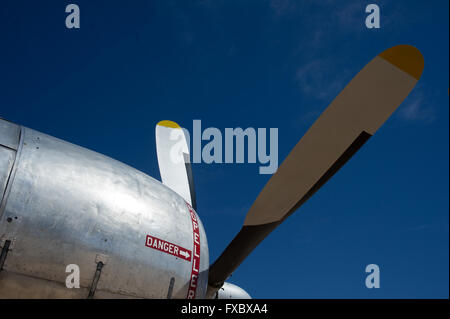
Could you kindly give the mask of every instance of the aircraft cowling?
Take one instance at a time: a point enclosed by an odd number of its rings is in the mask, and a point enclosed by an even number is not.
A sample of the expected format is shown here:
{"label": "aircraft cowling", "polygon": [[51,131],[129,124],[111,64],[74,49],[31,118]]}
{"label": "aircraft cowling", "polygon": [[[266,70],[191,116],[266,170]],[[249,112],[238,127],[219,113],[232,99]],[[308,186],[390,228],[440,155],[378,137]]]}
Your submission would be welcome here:
{"label": "aircraft cowling", "polygon": [[[0,243],[0,251],[7,253],[0,275],[0,298],[86,298],[94,286],[93,298],[186,298],[189,292],[191,297],[204,298],[208,279],[209,255],[207,240],[203,226],[197,215],[179,195],[158,181],[139,171],[103,155],[27,128],[18,126],[0,119]],[[80,273],[80,288],[67,288],[66,280],[71,273],[66,271],[68,265],[78,265]],[[196,239],[193,220],[198,227]],[[98,274],[98,284],[93,285]],[[199,245],[194,245],[194,237]],[[10,247],[4,249],[6,242]]]}
{"label": "aircraft cowling", "polygon": [[225,282],[221,288],[217,291],[215,298],[218,299],[251,299],[251,296],[243,289],[238,286],[235,285],[227,282]]}
{"label": "aircraft cowling", "polygon": [[19,126],[7,121],[5,121],[0,118],[0,204],[2,201],[6,191],[6,187],[12,171],[13,165],[15,161],[20,137],[20,128]]}

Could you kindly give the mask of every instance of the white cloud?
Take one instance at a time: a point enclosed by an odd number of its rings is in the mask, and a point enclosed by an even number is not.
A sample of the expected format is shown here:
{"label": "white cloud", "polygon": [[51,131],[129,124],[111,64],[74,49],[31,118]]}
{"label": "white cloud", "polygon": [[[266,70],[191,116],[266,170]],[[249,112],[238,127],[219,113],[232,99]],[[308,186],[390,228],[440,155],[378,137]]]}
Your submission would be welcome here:
{"label": "white cloud", "polygon": [[295,11],[296,7],[296,3],[294,1],[290,0],[271,0],[270,2],[270,6],[273,11],[275,14],[275,16],[279,17]]}
{"label": "white cloud", "polygon": [[422,92],[419,88],[415,88],[412,95],[406,100],[405,104],[400,107],[399,114],[399,118],[407,122],[420,122],[426,124],[432,123],[435,119],[435,116],[433,108],[429,106]]}
{"label": "white cloud", "polygon": [[306,94],[314,97],[320,100],[329,100],[334,98],[344,87],[348,79],[345,71],[335,72],[335,60],[320,59],[316,59],[299,68],[296,73],[296,79],[301,91]]}

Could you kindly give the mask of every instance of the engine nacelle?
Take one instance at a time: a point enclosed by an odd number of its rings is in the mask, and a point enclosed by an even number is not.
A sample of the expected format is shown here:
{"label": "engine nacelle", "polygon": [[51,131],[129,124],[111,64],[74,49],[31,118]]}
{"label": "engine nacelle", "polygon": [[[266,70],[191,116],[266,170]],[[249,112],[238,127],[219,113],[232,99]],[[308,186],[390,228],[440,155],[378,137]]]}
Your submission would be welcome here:
{"label": "engine nacelle", "polygon": [[225,282],[221,288],[220,288],[216,294],[215,299],[251,299],[251,296],[243,289],[233,284]]}
{"label": "engine nacelle", "polygon": [[[197,215],[181,196],[151,177],[111,158],[47,135],[0,119],[0,251],[4,268],[0,272],[0,298],[85,298],[92,295],[95,289],[95,298],[205,298],[209,264],[208,247],[205,231]],[[79,269],[79,287],[67,287],[67,278],[75,268]]]}
{"label": "engine nacelle", "polygon": [[0,203],[2,202],[6,189],[7,184],[10,177],[14,162],[16,157],[18,146],[19,146],[20,128],[19,126],[4,120],[0,119]]}

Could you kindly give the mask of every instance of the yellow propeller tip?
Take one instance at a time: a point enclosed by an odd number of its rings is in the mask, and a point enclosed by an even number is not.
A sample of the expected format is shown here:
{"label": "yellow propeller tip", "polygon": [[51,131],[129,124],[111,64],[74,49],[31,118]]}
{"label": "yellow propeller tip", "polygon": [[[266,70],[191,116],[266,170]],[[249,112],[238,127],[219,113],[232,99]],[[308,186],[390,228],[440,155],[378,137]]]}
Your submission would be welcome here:
{"label": "yellow propeller tip", "polygon": [[162,120],[164,121],[160,121],[157,125],[171,128],[180,128],[180,126],[175,122],[167,120]]}
{"label": "yellow propeller tip", "polygon": [[424,66],[424,59],[420,51],[416,48],[412,46],[408,45],[398,45],[393,47],[392,47],[379,54],[379,56],[389,62],[418,80],[421,76]]}

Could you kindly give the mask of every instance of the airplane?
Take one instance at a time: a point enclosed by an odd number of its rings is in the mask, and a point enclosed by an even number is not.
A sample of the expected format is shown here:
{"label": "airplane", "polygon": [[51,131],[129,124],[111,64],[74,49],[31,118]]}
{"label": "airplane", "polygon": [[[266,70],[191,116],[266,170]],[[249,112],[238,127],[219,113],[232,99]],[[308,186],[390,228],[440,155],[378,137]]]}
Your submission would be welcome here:
{"label": "airplane", "polygon": [[[182,134],[182,128],[173,121],[160,121],[156,127],[156,143],[161,182],[125,164],[95,152],[5,120],[0,120],[0,298],[133,298],[242,299],[251,297],[245,290],[227,281],[230,276],[261,241],[292,214],[332,177],[365,143],[391,115],[410,93],[420,78],[424,67],[424,59],[419,50],[409,45],[397,45],[384,51],[371,60],[345,87],[299,141],[262,190],[246,215],[242,228],[215,262],[210,264],[206,232],[196,211],[197,204],[186,138],[181,152],[171,152],[174,134]],[[79,270],[79,287],[70,287],[76,280],[68,281],[71,269]]]}

